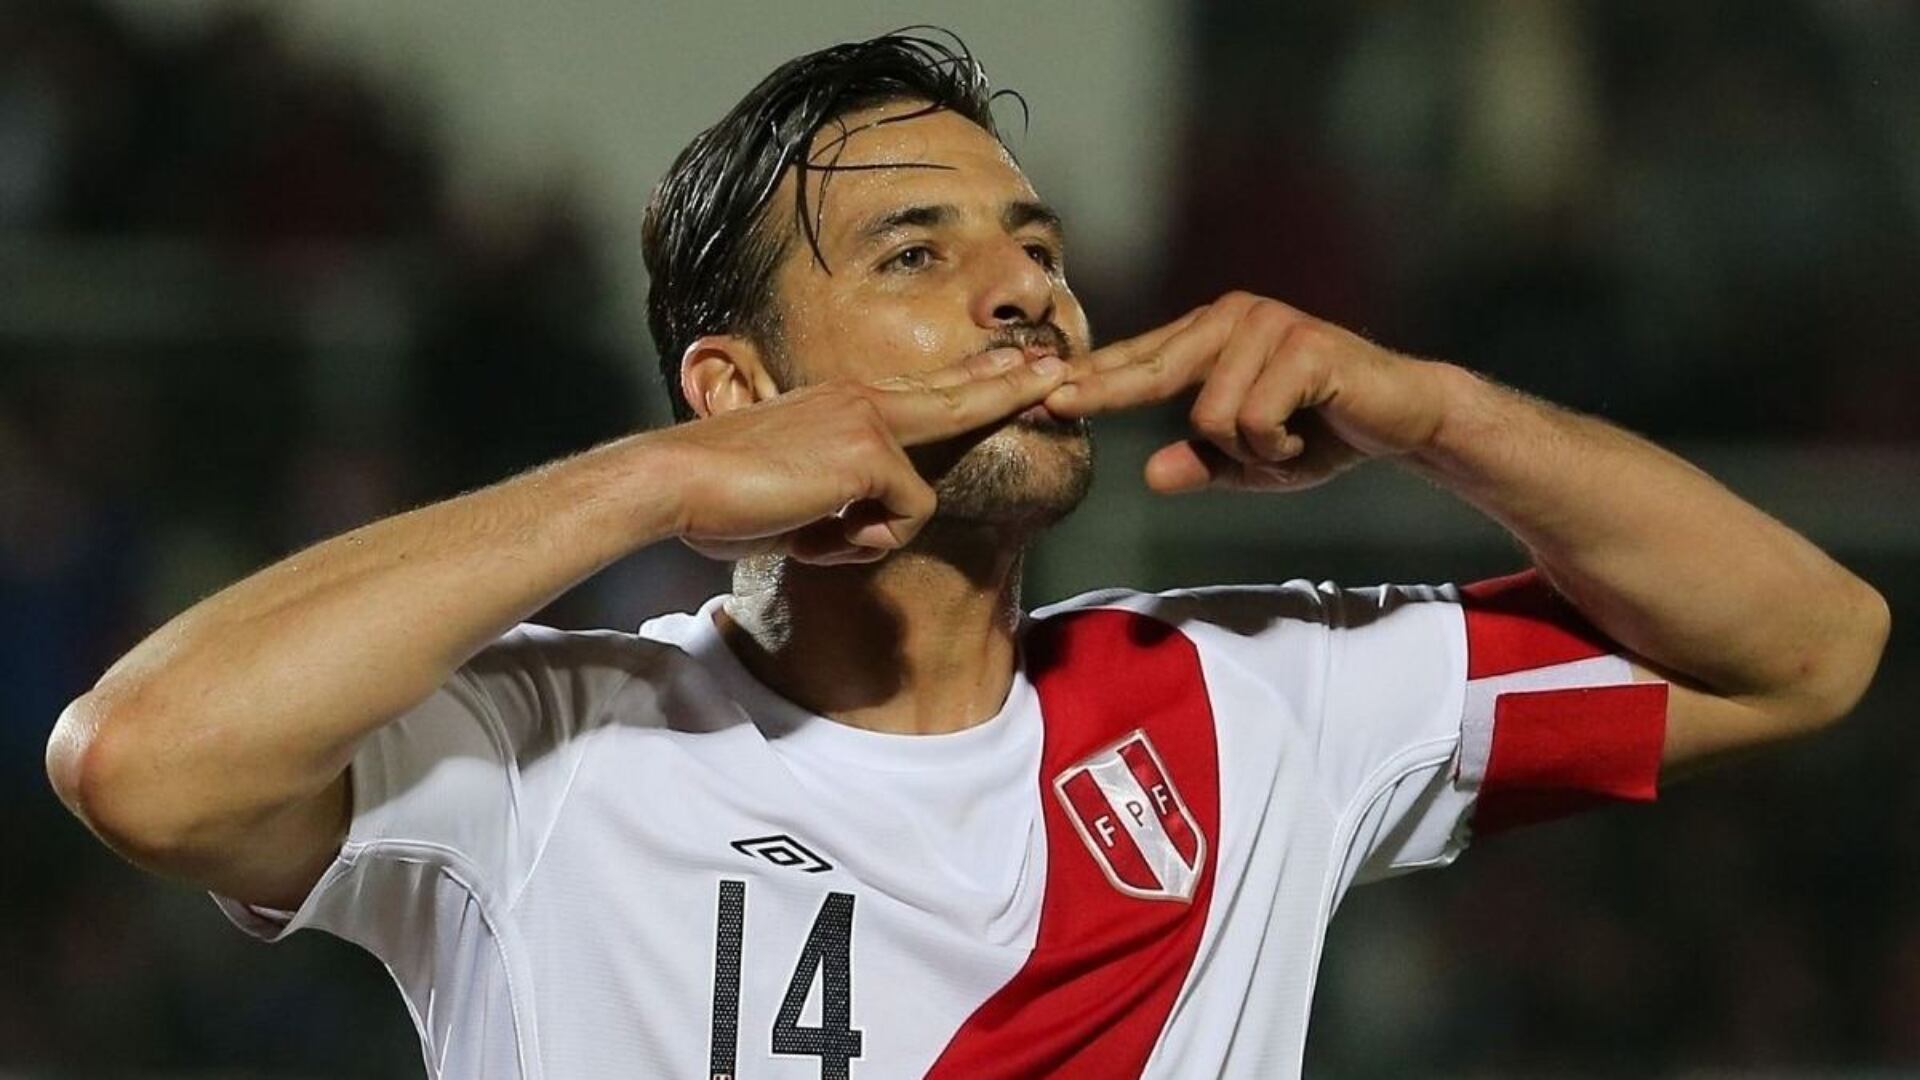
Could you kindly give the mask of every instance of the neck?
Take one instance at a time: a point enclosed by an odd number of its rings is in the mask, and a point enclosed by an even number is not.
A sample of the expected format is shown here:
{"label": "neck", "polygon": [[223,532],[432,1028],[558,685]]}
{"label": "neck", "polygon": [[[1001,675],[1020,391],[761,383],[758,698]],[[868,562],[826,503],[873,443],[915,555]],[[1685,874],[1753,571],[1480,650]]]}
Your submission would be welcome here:
{"label": "neck", "polygon": [[1012,688],[1024,540],[1012,543],[1002,531],[930,521],[911,545],[875,563],[818,567],[783,558],[748,559],[734,567],[734,598],[714,617],[724,640],[754,676],[786,698],[822,716],[868,730],[931,735],[969,728],[996,715]]}

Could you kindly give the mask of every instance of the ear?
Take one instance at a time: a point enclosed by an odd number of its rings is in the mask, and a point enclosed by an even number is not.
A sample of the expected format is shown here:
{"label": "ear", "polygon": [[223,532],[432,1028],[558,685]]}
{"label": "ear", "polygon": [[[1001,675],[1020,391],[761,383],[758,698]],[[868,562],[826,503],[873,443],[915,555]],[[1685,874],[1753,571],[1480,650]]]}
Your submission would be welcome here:
{"label": "ear", "polygon": [[734,335],[709,335],[696,339],[683,353],[680,370],[681,390],[697,417],[703,418],[744,407],[778,395],[782,391],[768,369],[758,346],[746,338]]}

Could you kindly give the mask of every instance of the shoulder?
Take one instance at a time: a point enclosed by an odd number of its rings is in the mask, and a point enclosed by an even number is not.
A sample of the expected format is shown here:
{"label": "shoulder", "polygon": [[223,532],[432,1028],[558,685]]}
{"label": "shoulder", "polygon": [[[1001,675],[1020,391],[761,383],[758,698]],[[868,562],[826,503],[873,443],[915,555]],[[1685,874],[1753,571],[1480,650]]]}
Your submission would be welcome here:
{"label": "shoulder", "polygon": [[485,647],[462,667],[474,677],[513,672],[597,672],[646,680],[667,676],[690,661],[689,650],[693,613],[675,612],[650,618],[635,631],[606,628],[568,630],[531,622],[518,624]]}
{"label": "shoulder", "polygon": [[[1188,642],[1209,665],[1234,667],[1264,683],[1278,680],[1297,689],[1321,684],[1333,669],[1353,671],[1393,667],[1412,655],[1438,662],[1463,650],[1459,596],[1452,586],[1390,585],[1350,588],[1331,583],[1293,580],[1274,584],[1222,585],[1149,592],[1113,588],[1086,593],[1035,610],[1025,628],[1029,634],[1077,637],[1101,644],[1100,651],[1157,641],[1170,631]],[[1117,613],[1154,622],[1154,631],[1143,635],[1138,628],[1098,630],[1101,613]]]}
{"label": "shoulder", "polygon": [[1388,614],[1418,605],[1458,606],[1458,592],[1450,585],[1381,585],[1351,588],[1328,581],[1314,583],[1301,578],[1278,583],[1217,585],[1149,592],[1120,588],[1091,591],[1037,608],[1030,617],[1035,624],[1095,611],[1125,611],[1175,624],[1196,624],[1244,634],[1258,634],[1288,627],[1349,628],[1366,624]]}
{"label": "shoulder", "polygon": [[562,670],[572,668],[599,668],[613,670],[637,670],[659,661],[669,647],[634,632],[611,629],[567,630],[535,623],[520,623],[489,644],[462,666],[472,674],[489,674],[507,670]]}
{"label": "shoulder", "polygon": [[[464,662],[435,697],[413,711],[425,725],[443,726],[435,717],[458,712],[474,718],[482,731],[474,735],[520,749],[573,739],[620,719],[622,727],[650,728],[669,725],[669,714],[698,666],[692,614],[675,613],[648,620],[636,630],[606,629],[567,630],[535,623],[519,623]],[[703,702],[711,695],[698,693],[692,699]]]}

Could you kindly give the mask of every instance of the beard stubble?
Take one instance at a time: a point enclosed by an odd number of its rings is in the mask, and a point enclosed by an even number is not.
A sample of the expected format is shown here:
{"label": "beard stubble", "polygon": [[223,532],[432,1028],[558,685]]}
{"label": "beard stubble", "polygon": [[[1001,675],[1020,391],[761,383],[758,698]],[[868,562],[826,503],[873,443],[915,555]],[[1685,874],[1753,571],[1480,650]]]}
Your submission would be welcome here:
{"label": "beard stubble", "polygon": [[[939,503],[933,517],[955,522],[1043,529],[1065,518],[1081,503],[1092,486],[1093,448],[1088,420],[1062,421],[1051,416],[1018,415],[1005,421],[965,450],[932,484]],[[1073,349],[1065,333],[1052,323],[1007,326],[990,338],[983,351],[1005,347],[1042,349],[1064,359],[1071,359]]]}

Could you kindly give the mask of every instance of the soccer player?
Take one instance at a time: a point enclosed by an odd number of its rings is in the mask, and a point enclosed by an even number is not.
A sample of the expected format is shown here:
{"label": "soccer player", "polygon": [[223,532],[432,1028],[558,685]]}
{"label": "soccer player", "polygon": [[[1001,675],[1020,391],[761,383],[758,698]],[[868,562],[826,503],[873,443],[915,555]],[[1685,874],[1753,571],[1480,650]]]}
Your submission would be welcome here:
{"label": "soccer player", "polygon": [[[645,221],[652,325],[681,424],[617,440],[488,488],[352,530],[234,584],[155,631],[64,713],[49,744],[48,770],[62,797],[109,845],[144,867],[205,886],[240,927],[267,940],[314,926],[363,945],[388,965],[416,1022],[431,1075],[464,1078],[1269,1078],[1297,1074],[1318,953],[1329,914],[1351,884],[1453,860],[1469,836],[1608,799],[1650,799],[1661,777],[1831,724],[1871,680],[1890,621],[1880,595],[1795,534],[1654,445],[1439,363],[1402,356],[1274,300],[1233,293],[1140,336],[1095,349],[1068,279],[1062,227],[995,135],[986,80],[969,57],[937,42],[893,35],[827,49],[784,64],[682,152]],[[1269,586],[1099,592],[1026,613],[1017,591],[1023,550],[1088,489],[1088,417],[1190,393],[1192,432],[1147,461],[1150,490],[1292,491],[1375,457],[1433,478],[1501,523],[1532,553],[1529,572],[1461,588]],[[671,538],[735,564],[732,593],[626,631],[560,632],[521,620],[623,554]]]}

